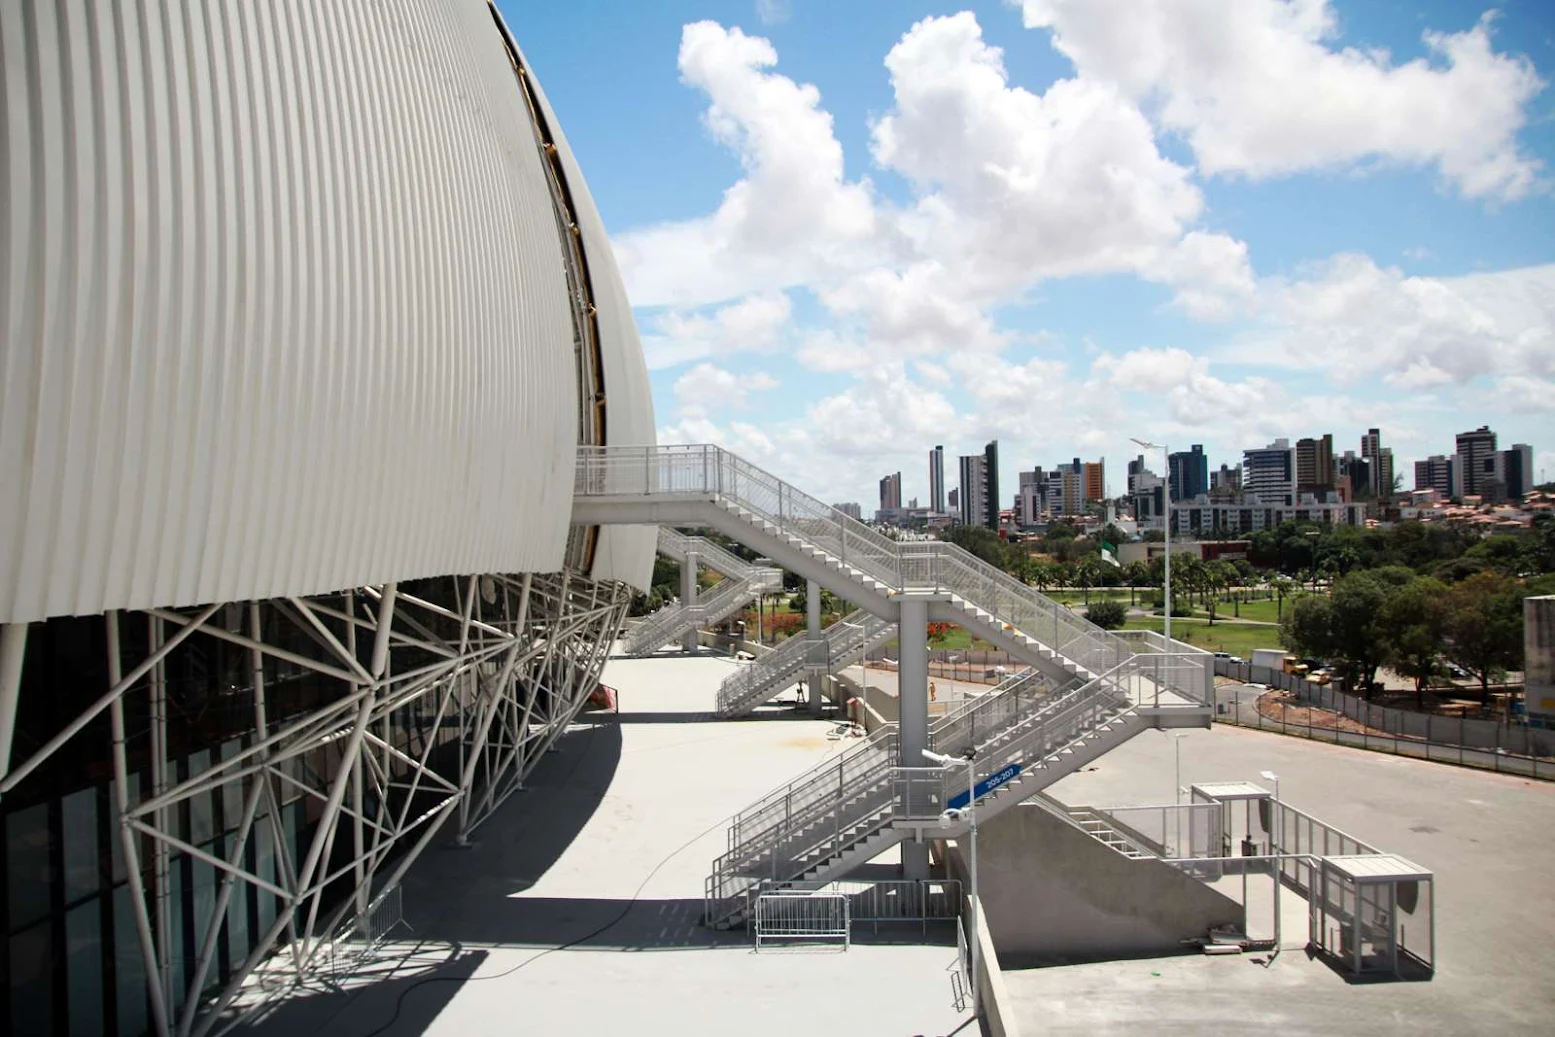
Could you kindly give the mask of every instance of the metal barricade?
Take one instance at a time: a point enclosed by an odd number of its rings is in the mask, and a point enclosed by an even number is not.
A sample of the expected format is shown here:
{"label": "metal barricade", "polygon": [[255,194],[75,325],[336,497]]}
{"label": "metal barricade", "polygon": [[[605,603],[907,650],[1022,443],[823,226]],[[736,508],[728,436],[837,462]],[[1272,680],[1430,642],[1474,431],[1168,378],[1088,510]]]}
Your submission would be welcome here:
{"label": "metal barricade", "polygon": [[787,890],[762,893],[757,897],[754,924],[755,945],[758,950],[772,941],[812,942],[840,941],[843,951],[850,947],[851,929],[849,896],[841,892]]}

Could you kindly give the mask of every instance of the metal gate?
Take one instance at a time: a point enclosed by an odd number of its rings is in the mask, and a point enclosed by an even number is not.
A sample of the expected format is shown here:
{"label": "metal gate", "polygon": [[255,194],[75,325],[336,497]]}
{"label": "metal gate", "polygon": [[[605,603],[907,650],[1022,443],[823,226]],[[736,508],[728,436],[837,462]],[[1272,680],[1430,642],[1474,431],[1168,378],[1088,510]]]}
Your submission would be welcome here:
{"label": "metal gate", "polygon": [[838,941],[845,952],[850,944],[850,910],[849,897],[841,892],[788,890],[763,893],[758,896],[754,916],[755,943],[758,950],[767,943],[775,941],[814,942]]}

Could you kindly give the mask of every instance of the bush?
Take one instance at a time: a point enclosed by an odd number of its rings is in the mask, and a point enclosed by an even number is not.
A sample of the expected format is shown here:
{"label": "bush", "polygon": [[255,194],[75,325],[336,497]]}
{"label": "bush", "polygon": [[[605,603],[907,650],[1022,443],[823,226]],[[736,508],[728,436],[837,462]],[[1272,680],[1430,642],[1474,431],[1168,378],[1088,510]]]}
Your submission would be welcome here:
{"label": "bush", "polygon": [[1122,602],[1108,600],[1094,603],[1086,610],[1086,618],[1091,622],[1105,629],[1118,629],[1124,625],[1126,614],[1126,607]]}

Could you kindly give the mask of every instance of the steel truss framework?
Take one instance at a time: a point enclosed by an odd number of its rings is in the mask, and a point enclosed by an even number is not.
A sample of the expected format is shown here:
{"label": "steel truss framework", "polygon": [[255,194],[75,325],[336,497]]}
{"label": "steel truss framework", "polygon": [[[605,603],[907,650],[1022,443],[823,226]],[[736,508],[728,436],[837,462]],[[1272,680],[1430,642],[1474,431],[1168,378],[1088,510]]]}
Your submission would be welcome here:
{"label": "steel truss framework", "polygon": [[[0,795],[10,790],[104,711],[109,713],[119,844],[128,867],[136,929],[148,980],[152,1033],[188,1037],[223,1031],[242,1016],[233,999],[256,1009],[268,999],[243,988],[262,962],[265,990],[279,993],[329,961],[336,941],[381,932],[381,907],[421,852],[451,818],[461,843],[502,805],[587,702],[630,601],[628,587],[562,574],[491,574],[365,587],[325,596],[107,614],[108,684],[105,693],[28,759],[0,774]],[[235,646],[248,671],[232,693],[249,715],[241,749],[187,780],[174,781],[168,753],[169,667],[178,652],[201,654],[215,640]],[[183,853],[217,869],[215,906],[195,919],[196,963],[175,962],[169,861]],[[274,898],[274,917],[219,977],[218,950],[226,941],[231,897],[248,897],[248,887]],[[241,804],[236,826],[214,852],[194,845],[178,822],[180,806],[203,795]],[[149,721],[149,783],[132,796],[126,709]],[[281,805],[301,794],[318,821],[294,847],[282,830]],[[287,680],[320,680],[335,691],[305,710],[284,709]],[[256,869],[249,845],[265,834],[274,850],[274,867]],[[125,631],[142,624],[144,653],[131,651]],[[14,628],[6,628],[8,656],[0,671],[16,669]]]}

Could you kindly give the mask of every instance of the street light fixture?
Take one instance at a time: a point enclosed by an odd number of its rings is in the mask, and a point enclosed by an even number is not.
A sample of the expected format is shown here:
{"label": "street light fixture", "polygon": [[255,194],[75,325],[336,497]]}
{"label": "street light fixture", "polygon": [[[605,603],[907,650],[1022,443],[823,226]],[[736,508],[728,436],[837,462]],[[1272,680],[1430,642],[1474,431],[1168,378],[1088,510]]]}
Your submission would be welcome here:
{"label": "street light fixture", "polygon": [[[968,938],[970,953],[970,967],[969,984],[971,988],[973,1017],[978,1019],[980,1012],[980,998],[978,977],[979,955],[979,915],[977,853],[976,788],[975,749],[968,746],[965,757],[960,759],[924,749],[920,751],[925,758],[948,770],[961,762],[966,764],[969,796],[967,806],[959,815],[968,821],[970,828],[970,872],[971,892],[970,907],[971,923]],[[958,819],[956,810],[947,810],[941,817],[941,823],[947,825]]]}
{"label": "street light fixture", "polygon": [[1172,610],[1171,598],[1170,540],[1171,532],[1171,477],[1168,447],[1164,444],[1159,445],[1140,439],[1131,437],[1131,441],[1145,449],[1162,449],[1165,472],[1164,505],[1164,583],[1163,596],[1165,617],[1164,622],[1164,635],[1168,643],[1167,647],[1170,651]]}

